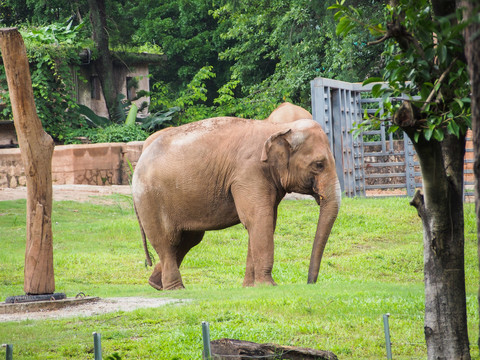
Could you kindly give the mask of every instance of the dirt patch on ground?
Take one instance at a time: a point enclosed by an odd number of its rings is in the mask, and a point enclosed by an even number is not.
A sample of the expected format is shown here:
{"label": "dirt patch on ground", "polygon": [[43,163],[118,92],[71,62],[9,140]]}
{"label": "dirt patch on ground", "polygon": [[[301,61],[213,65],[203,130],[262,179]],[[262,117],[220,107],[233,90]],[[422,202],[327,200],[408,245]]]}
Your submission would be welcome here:
{"label": "dirt patch on ground", "polygon": [[172,303],[181,303],[185,301],[167,298],[152,298],[130,297],[124,297],[122,298],[111,298],[99,299],[93,302],[83,303],[77,305],[73,304],[62,308],[53,310],[43,310],[16,312],[12,313],[0,314],[0,322],[13,321],[33,320],[56,319],[70,317],[87,316],[91,316],[120,311],[132,311],[139,308],[153,308],[163,306]]}
{"label": "dirt patch on ground", "polygon": [[[66,200],[82,202],[89,202],[103,204],[113,203],[113,201],[105,196],[116,194],[131,195],[131,189],[130,185],[114,185],[106,186],[84,185],[53,185],[53,199],[56,201],[64,201]],[[26,187],[19,187],[15,188],[0,188],[0,201],[26,199],[27,194]],[[377,197],[386,196],[406,196],[406,189],[394,189],[384,190],[380,189],[378,190],[368,190],[366,193],[367,196]],[[311,196],[294,193],[285,195],[285,199],[313,199]]]}
{"label": "dirt patch on ground", "polygon": [[407,192],[406,189],[376,189],[374,190],[366,190],[366,196],[369,197],[378,197],[397,196],[407,196]]}
{"label": "dirt patch on ground", "polygon": [[[67,200],[83,202],[105,203],[112,202],[104,197],[108,195],[116,194],[131,195],[131,187],[127,185],[96,186],[92,185],[53,185],[53,199],[56,201],[62,201]],[[23,199],[26,199],[27,194],[26,187],[18,187],[16,188],[0,188],[0,201]]]}

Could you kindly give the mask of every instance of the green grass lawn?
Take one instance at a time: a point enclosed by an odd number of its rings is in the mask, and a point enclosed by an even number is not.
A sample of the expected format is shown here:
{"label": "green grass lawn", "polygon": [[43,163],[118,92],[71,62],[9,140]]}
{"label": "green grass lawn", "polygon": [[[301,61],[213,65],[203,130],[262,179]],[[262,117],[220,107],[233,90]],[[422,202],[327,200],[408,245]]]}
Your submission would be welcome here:
{"label": "green grass lawn", "polygon": [[[93,359],[92,331],[101,333],[104,358],[116,352],[124,359],[201,359],[202,344],[201,321],[209,321],[211,339],[228,338],[306,347],[333,351],[340,359],[386,359],[382,315],[390,312],[393,359],[425,359],[426,353],[423,332],[423,295],[422,226],[415,210],[406,198],[362,199],[345,199],[326,248],[317,285],[306,285],[309,257],[318,214],[318,207],[313,200],[285,201],[280,206],[275,242],[274,280],[280,285],[276,287],[242,288],[248,239],[246,231],[240,225],[222,231],[208,232],[203,241],[187,255],[181,269],[186,291],[159,292],[148,286],[147,281],[152,269],[146,269],[139,230],[129,197],[117,195],[110,198],[113,205],[100,205],[72,202],[54,202],[53,223],[56,290],[73,297],[79,292],[102,297],[134,296],[183,298],[191,300],[182,304],[88,317],[0,323],[0,342],[14,345],[14,359]],[[23,294],[23,270],[25,246],[25,201],[0,201],[0,302],[8,296]],[[474,205],[465,204],[466,240],[466,276],[470,342],[472,357],[478,358],[478,315],[477,294],[479,282]]]}

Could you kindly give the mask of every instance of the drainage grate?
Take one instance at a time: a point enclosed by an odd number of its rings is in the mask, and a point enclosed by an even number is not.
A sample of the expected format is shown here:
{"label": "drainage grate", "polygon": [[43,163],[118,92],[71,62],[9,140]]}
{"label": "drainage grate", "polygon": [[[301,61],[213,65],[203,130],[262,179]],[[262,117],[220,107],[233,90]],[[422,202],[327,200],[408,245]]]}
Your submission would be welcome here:
{"label": "drainage grate", "polygon": [[40,301],[61,300],[66,299],[66,294],[64,293],[52,293],[52,294],[30,295],[24,295],[7,297],[5,301],[5,303],[24,303],[29,302]]}

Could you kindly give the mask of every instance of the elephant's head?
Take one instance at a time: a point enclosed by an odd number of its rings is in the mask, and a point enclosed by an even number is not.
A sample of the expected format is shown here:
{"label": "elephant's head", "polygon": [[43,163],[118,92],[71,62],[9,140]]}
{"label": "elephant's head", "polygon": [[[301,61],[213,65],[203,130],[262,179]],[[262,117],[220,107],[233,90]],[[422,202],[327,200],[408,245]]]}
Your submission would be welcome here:
{"label": "elephant's head", "polygon": [[287,192],[294,192],[312,195],[320,206],[320,212],[311,257],[308,278],[308,283],[315,283],[317,279],[321,260],[326,243],[339,210],[341,199],[341,191],[336,171],[334,158],[331,152],[327,136],[318,123],[312,120],[300,120],[292,123],[284,129],[272,135],[264,144],[261,160],[270,165],[281,187]]}

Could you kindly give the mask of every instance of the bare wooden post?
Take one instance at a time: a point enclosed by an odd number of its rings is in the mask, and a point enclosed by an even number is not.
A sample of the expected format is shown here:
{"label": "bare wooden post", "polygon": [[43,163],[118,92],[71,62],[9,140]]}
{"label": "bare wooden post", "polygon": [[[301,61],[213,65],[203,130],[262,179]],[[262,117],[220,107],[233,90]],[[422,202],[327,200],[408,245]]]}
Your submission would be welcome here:
{"label": "bare wooden post", "polygon": [[55,289],[53,265],[53,245],[51,219],[52,203],[52,188],[51,163],[54,146],[53,140],[44,130],[36,112],[28,60],[24,43],[20,34],[16,28],[2,28],[0,32],[0,48],[3,58],[12,108],[13,116],[22,158],[25,169],[27,188],[27,232],[24,277],[24,291],[28,294],[48,294],[53,293]]}

